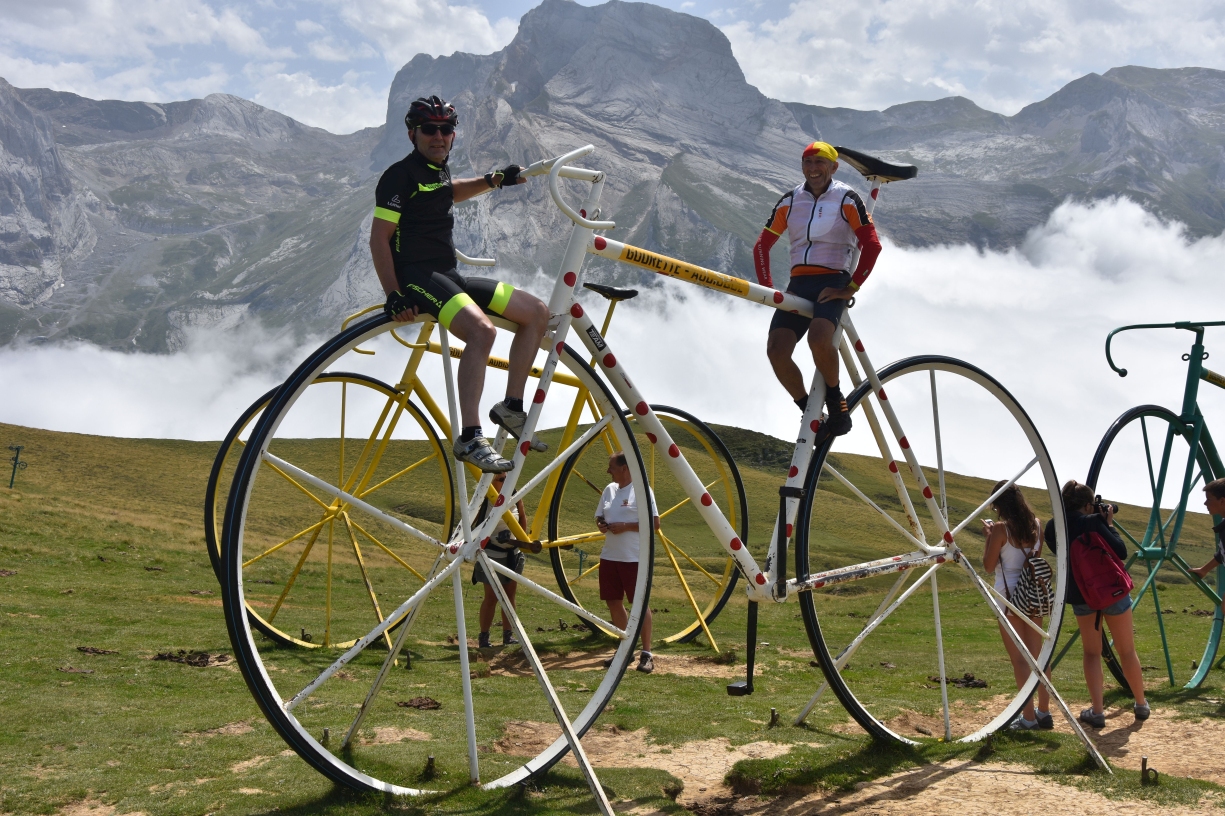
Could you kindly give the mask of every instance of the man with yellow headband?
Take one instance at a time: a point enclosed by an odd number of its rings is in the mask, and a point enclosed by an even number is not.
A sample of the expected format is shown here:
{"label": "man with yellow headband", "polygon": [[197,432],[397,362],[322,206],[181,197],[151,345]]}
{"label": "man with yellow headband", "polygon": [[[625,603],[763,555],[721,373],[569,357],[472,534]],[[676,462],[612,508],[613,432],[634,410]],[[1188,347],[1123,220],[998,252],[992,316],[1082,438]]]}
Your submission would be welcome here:
{"label": "man with yellow headband", "polygon": [[[814,302],[812,319],[776,310],[768,335],[767,354],[777,378],[802,410],[807,408],[809,390],[793,357],[794,349],[806,333],[818,374],[824,378],[829,432],[839,436],[851,430],[851,419],[839,385],[839,361],[833,338],[847,300],[853,296],[870,273],[881,248],[874,226],[861,197],[849,186],[832,178],[838,167],[836,148],[824,142],[814,142],[803,150],[802,167],[805,182],[780,197],[753,250],[758,282],[772,287],[769,252],[785,230],[790,240],[791,278],[786,291]],[[850,267],[856,248],[862,251],[853,275]]]}

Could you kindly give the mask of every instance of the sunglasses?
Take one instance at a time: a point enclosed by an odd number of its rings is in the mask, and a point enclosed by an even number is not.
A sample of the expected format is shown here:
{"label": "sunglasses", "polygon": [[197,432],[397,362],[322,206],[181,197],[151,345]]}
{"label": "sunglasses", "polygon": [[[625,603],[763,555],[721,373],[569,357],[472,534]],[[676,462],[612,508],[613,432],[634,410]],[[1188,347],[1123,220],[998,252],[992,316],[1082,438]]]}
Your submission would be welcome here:
{"label": "sunglasses", "polygon": [[455,130],[454,126],[450,124],[435,124],[427,123],[416,126],[418,130],[425,135],[432,136],[440,133],[445,136],[449,136],[453,134]]}

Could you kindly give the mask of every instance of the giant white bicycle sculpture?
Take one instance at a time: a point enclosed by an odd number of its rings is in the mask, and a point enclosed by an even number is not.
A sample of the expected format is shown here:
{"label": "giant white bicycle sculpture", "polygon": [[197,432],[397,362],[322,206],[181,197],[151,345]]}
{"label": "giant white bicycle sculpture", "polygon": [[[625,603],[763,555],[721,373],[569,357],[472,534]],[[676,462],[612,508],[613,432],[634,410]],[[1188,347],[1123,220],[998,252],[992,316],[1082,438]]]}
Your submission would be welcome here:
{"label": "giant white bicycle sculpture", "polygon": [[[394,430],[402,416],[427,425],[409,399],[429,333],[437,329],[451,428],[458,427],[449,335],[441,326],[426,323],[414,344],[382,313],[350,326],[318,349],[282,385],[260,416],[239,459],[224,515],[220,553],[226,617],[240,669],[274,729],[309,763],[337,783],[396,794],[427,792],[439,731],[464,731],[469,779],[490,789],[522,782],[572,751],[603,813],[612,811],[578,740],[610,702],[633,653],[649,594],[655,540],[647,501],[639,501],[640,577],[624,630],[598,613],[598,602],[578,605],[525,574],[516,576],[483,552],[499,514],[475,520],[482,497],[505,512],[576,472],[593,484],[609,448],[624,449],[638,496],[648,495],[644,457],[664,462],[690,503],[746,580],[749,604],[748,678],[727,688],[732,695],[753,692],[757,607],[798,597],[809,642],[826,678],[796,720],[803,721],[828,686],[856,721],[876,738],[911,742],[899,723],[912,716],[930,716],[944,739],[977,740],[1010,722],[1039,682],[1044,682],[1098,764],[1107,767],[1038,667],[1049,663],[1063,609],[1038,626],[1043,645],[1030,670],[1018,693],[998,631],[1021,643],[1003,615],[1009,603],[982,579],[967,553],[974,523],[995,498],[994,477],[1025,482],[1035,507],[1055,519],[1060,538],[1053,562],[1061,597],[1068,575],[1063,515],[1055,472],[1041,438],[1022,408],[1001,384],[973,365],[946,357],[920,355],[875,369],[849,316],[842,318],[841,353],[855,388],[847,397],[857,430],[836,440],[821,435],[820,394],[810,398],[780,497],[774,532],[759,563],[631,378],[625,365],[576,299],[584,258],[591,253],[776,308],[811,314],[811,304],[793,296],[596,235],[615,226],[598,213],[605,175],[570,164],[593,151],[591,146],[530,166],[524,175],[547,175],[553,201],[574,223],[549,302],[551,320],[524,436],[530,439],[554,385],[587,389],[593,419],[570,443],[539,454],[519,445],[500,494],[441,459],[439,439],[396,438]],[[298,575],[312,546],[325,546],[330,565],[336,538],[351,544],[365,586],[379,579],[379,561],[418,565],[394,609],[380,609],[343,654],[282,648],[252,630],[249,612],[273,606],[260,592],[259,565],[281,557]],[[512,678],[486,675],[470,662],[461,565],[474,562],[519,584],[519,614],[508,612],[526,664],[543,693],[534,702],[511,694]],[[350,383],[329,371],[361,371],[358,346],[392,348],[390,336],[413,350],[400,382],[376,390],[371,410],[341,413],[339,438],[302,438],[300,429],[321,383],[346,389]],[[588,657],[578,647],[558,615],[577,615],[620,641],[599,683],[575,666]],[[412,660],[413,672],[402,669],[439,606],[426,601],[450,583],[456,638],[431,648],[455,653]],[[594,495],[572,490],[554,501],[554,537],[593,528]],[[913,177],[916,171],[839,147],[839,153],[871,183],[871,207],[882,183]],[[551,716],[561,735],[518,751],[505,723]],[[425,694],[438,697],[453,721],[406,713]],[[958,672],[992,678],[989,691],[949,689]],[[345,460],[346,422],[375,428]],[[584,203],[574,209],[562,195],[562,178],[586,184]],[[331,570],[319,582],[318,604],[332,605]],[[506,591],[494,581],[501,606],[510,611]],[[415,473],[434,473],[430,480],[401,480]],[[566,344],[573,334],[587,354]],[[459,522],[450,530],[453,498]]]}

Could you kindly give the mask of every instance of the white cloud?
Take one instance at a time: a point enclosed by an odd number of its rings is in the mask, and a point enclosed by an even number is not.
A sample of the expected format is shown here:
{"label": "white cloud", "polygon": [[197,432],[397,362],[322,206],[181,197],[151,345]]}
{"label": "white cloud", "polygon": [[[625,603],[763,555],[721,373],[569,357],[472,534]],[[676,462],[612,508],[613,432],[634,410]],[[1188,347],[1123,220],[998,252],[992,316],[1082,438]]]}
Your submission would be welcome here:
{"label": "white cloud", "polygon": [[338,11],[343,21],[378,45],[389,64],[399,67],[417,54],[448,55],[457,50],[482,54],[495,52],[511,41],[517,29],[517,22],[506,18],[492,21],[479,9],[472,6],[452,5],[442,0],[373,0],[363,5],[344,4]]}
{"label": "white cloud", "polygon": [[39,50],[50,54],[83,56],[104,59],[152,58],[155,48],[176,45],[205,45],[218,40],[239,54],[268,57],[289,55],[284,49],[271,49],[259,33],[231,8],[218,11],[202,0],[129,0],[121,4],[104,0],[53,0],[37,3],[6,0],[0,6],[0,18],[6,22],[0,32],[0,42]]}
{"label": "white cloud", "polygon": [[382,124],[385,117],[387,88],[373,89],[352,72],[347,73],[339,84],[329,85],[320,82],[309,73],[303,71],[286,73],[281,64],[266,65],[249,65],[247,73],[256,89],[253,101],[282,113],[306,124],[323,128],[334,133],[350,133],[363,128]]}
{"label": "white cloud", "polygon": [[318,35],[326,33],[327,29],[322,25],[316,21],[303,19],[295,22],[295,29],[299,34],[311,36],[312,35]]}
{"label": "white cloud", "polygon": [[878,108],[902,102],[957,94],[969,96],[981,106],[1010,114],[1084,74],[1126,64],[1166,67],[1200,66],[1225,68],[1225,26],[1218,3],[1208,0],[1161,7],[1110,2],[1027,0],[1017,3],[986,2],[969,4],[945,0],[919,4],[890,0],[835,6],[810,0],[798,0],[782,18],[757,23],[742,20],[722,26],[749,80],[772,97],[830,106]]}
{"label": "white cloud", "polygon": [[[945,354],[974,364],[996,377],[1022,403],[1043,436],[1061,479],[1084,478],[1096,444],[1110,423],[1128,407],[1149,402],[1178,408],[1191,334],[1172,330],[1121,335],[1115,346],[1115,359],[1132,372],[1122,380],[1107,367],[1102,350],[1107,331],[1124,324],[1214,318],[1209,305],[1225,302],[1225,279],[1218,273],[1225,256],[1225,237],[1188,240],[1177,225],[1164,224],[1129,201],[1063,205],[1016,250],[981,253],[968,245],[916,250],[887,246],[852,315],[876,366],[919,353]],[[218,439],[248,403],[279,380],[315,343],[296,346],[248,327],[241,334],[196,335],[183,352],[168,356],[121,354],[83,345],[0,349],[0,369],[8,380],[23,382],[21,398],[0,403],[0,420],[16,424],[110,435]],[[770,372],[763,352],[770,311],[670,281],[619,307],[608,339],[649,400],[686,409],[709,422],[749,427],[785,439],[793,438],[798,413]],[[1225,418],[1225,394],[1204,384],[1199,401],[1210,421]],[[1002,451],[981,476],[1016,468],[1002,439],[988,438],[987,454]],[[69,389],[92,396],[89,404],[64,405],[62,394]],[[1143,474],[1119,493],[1114,498],[1135,499],[1143,487]],[[487,403],[501,393],[497,375],[486,384]],[[940,410],[948,422],[957,406],[947,394]],[[1211,352],[1225,333],[1210,329],[1206,344]],[[543,295],[549,282],[536,277],[527,287]],[[604,303],[592,296],[588,306],[602,317]],[[564,400],[550,400],[545,406],[555,412]],[[494,352],[505,354],[506,336]]]}

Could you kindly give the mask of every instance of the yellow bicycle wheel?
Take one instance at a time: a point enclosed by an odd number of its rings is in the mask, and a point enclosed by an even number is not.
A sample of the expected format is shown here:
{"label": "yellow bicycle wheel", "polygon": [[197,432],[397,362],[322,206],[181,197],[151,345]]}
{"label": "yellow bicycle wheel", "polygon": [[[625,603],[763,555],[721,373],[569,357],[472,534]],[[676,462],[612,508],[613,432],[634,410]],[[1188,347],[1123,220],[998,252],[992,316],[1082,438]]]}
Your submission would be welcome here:
{"label": "yellow bicycle wheel", "polygon": [[[689,642],[703,633],[716,651],[719,647],[707,629],[730,597],[740,573],[701,518],[663,461],[659,461],[638,422],[630,421],[641,448],[661,523],[653,567],[651,601],[655,614],[656,639],[666,642]],[[563,469],[550,508],[548,544],[555,577],[565,597],[587,608],[602,609],[598,588],[598,565],[604,537],[595,526],[594,509],[601,493],[610,480],[605,471],[613,448],[610,440],[598,436],[569,459]],[[669,406],[655,405],[653,409],[702,482],[744,540],[747,536],[748,518],[744,486],[732,456],[714,431],[694,416]]]}
{"label": "yellow bicycle wheel", "polygon": [[[386,536],[314,492],[286,472],[252,498],[253,520],[243,572],[247,612],[252,626],[282,646],[347,648],[357,635],[382,618],[384,596],[399,597],[421,585],[436,556],[432,551],[412,551],[385,544]],[[426,529],[450,530],[454,516],[454,493],[449,456],[432,425],[419,408],[392,387],[370,376],[351,373],[327,373],[317,378],[300,401],[294,416],[305,434],[278,442],[305,457],[322,472],[336,474],[362,498]],[[206,494],[205,537],[215,571],[220,567],[219,533],[236,462],[276,388],[252,404],[228,433],[214,462]]]}

